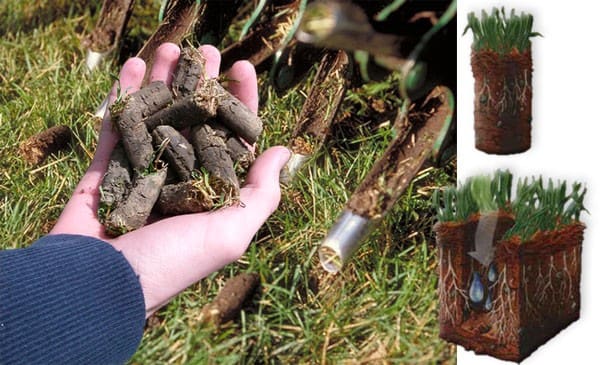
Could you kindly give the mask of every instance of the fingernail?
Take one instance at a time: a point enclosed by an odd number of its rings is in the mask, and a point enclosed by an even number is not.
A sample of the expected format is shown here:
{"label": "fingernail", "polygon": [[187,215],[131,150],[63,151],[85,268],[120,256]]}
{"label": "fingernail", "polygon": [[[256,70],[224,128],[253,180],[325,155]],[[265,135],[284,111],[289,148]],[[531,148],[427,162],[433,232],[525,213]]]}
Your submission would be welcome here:
{"label": "fingernail", "polygon": [[292,153],[291,150],[286,147],[282,146],[281,146],[285,151],[285,153],[281,153],[280,162],[282,167],[288,162],[291,157]]}

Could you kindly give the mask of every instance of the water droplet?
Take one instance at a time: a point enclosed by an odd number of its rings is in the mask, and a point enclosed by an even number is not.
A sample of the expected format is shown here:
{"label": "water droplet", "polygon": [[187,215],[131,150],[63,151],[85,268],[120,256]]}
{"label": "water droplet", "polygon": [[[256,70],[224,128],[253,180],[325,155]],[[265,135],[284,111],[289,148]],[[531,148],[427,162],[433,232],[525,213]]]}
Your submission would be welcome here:
{"label": "water droplet", "polygon": [[487,296],[484,306],[484,308],[486,311],[490,311],[492,309],[492,305],[491,292],[490,295]]}
{"label": "water droplet", "polygon": [[488,281],[489,283],[493,283],[497,280],[498,276],[496,269],[494,264],[493,263],[489,266],[487,275]]}
{"label": "water droplet", "polygon": [[473,273],[473,278],[470,285],[469,292],[469,297],[472,302],[476,303],[480,303],[484,298],[484,287],[479,274],[476,272]]}

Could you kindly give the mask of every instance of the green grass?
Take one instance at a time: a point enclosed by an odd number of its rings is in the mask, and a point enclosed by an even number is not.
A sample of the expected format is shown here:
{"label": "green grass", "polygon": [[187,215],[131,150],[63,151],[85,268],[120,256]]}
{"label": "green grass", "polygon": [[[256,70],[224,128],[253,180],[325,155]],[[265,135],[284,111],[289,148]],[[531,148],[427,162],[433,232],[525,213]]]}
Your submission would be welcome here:
{"label": "green grass", "polygon": [[[257,234],[255,241],[241,260],[206,278],[177,297],[152,320],[131,363],[140,364],[171,363],[301,363],[369,363],[381,358],[393,363],[454,363],[454,349],[438,338],[435,247],[431,229],[434,220],[430,197],[434,187],[454,183],[455,162],[444,169],[429,169],[415,181],[390,214],[370,236],[340,275],[325,274],[318,263],[316,249],[352,192],[393,136],[389,124],[370,108],[379,99],[391,110],[398,99],[394,78],[350,91],[344,103],[343,118],[333,128],[331,136],[290,187],[284,189],[280,207]],[[89,163],[95,147],[97,122],[91,114],[106,95],[119,69],[118,55],[91,75],[86,72],[80,41],[93,27],[98,9],[73,2],[4,1],[0,6],[1,32],[0,50],[0,169],[0,249],[25,247],[50,229]],[[238,320],[217,331],[200,324],[198,318],[201,308],[214,297],[226,279],[242,271],[257,271],[262,279],[262,291]],[[265,135],[258,146],[261,151],[272,145],[287,144],[310,83],[305,82],[284,95],[278,96],[261,75],[261,114],[266,122]],[[18,154],[18,144],[29,136],[57,124],[66,124],[73,129],[77,137],[74,149],[53,155],[39,167],[29,166]],[[124,40],[127,45],[141,45],[156,20],[139,16],[130,21],[131,30]],[[157,14],[159,2],[140,2],[145,7],[138,14]]]}
{"label": "green grass", "polygon": [[511,201],[511,193],[513,177],[509,171],[496,171],[493,176],[481,175],[471,177],[458,187],[450,186],[434,192],[433,201],[437,214],[438,220],[442,222],[464,222],[474,214],[502,210],[513,215],[515,220],[514,225],[504,234],[504,240],[518,235],[523,243],[533,236],[536,232],[554,230],[578,221],[582,212],[586,210],[583,203],[587,189],[580,183],[575,182],[568,191],[566,181],[555,181],[549,178],[545,184],[542,177],[519,179],[517,183],[515,198]]}
{"label": "green grass", "polygon": [[468,14],[468,24],[464,30],[463,35],[470,29],[473,33],[473,49],[477,51],[484,50],[490,50],[502,55],[507,54],[515,50],[522,53],[530,48],[531,44],[530,38],[542,35],[532,31],[533,25],[533,15],[522,12],[519,16],[514,9],[511,11],[510,16],[506,16],[505,10],[502,6],[501,10],[494,7],[490,15],[483,9],[479,18],[472,12]]}

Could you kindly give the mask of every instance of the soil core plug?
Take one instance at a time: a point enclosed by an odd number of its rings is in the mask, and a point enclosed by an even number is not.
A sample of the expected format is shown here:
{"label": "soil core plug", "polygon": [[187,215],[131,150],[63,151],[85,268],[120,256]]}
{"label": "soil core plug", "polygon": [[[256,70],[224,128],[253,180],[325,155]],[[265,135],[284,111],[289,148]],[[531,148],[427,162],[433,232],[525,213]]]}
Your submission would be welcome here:
{"label": "soil core plug", "polygon": [[329,133],[331,125],[342,101],[349,83],[349,79],[351,75],[351,64],[348,56],[345,51],[327,51],[322,59],[308,96],[303,106],[294,131],[290,140],[289,147],[292,153],[291,157],[281,173],[280,178],[281,183],[289,184],[297,172],[304,164],[320,147]]}
{"label": "soil core plug", "polygon": [[475,98],[474,103],[476,148],[484,152],[495,154],[510,154],[524,152],[530,148],[531,138],[532,63],[530,38],[540,35],[532,31],[533,15],[523,13],[516,15],[514,8],[507,18],[503,7],[500,11],[495,7],[489,16],[484,10],[480,19],[473,13],[468,14],[468,24],[463,34],[470,29],[473,33],[471,61],[472,70],[475,81]]}

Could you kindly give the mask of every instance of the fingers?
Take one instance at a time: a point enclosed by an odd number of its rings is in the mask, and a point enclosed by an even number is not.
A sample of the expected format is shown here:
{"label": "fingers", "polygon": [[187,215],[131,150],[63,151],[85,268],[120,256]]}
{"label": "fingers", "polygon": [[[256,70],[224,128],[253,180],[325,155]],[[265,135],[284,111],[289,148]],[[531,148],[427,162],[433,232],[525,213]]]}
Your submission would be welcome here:
{"label": "fingers", "polygon": [[199,49],[206,60],[205,69],[205,74],[206,78],[214,78],[218,77],[221,59],[221,56],[219,50],[213,46],[209,45],[204,45],[199,47]]}
{"label": "fingers", "polygon": [[109,103],[112,104],[119,95],[130,94],[136,91],[140,88],[146,69],[145,62],[139,58],[130,58],[124,64],[119,75],[119,80],[114,84],[109,96]]}
{"label": "fingers", "polygon": [[255,113],[258,111],[258,90],[256,72],[254,67],[249,61],[237,61],[226,74],[228,81],[228,90]]}
{"label": "fingers", "polygon": [[163,81],[168,85],[172,84],[173,74],[177,64],[180,54],[180,49],[176,44],[170,43],[161,44],[156,51],[154,61],[150,75],[150,82],[159,80]]}
{"label": "fingers", "polygon": [[[118,139],[118,135],[113,129],[109,114],[106,113],[103,120],[99,141],[93,161],[78,185],[72,197],[67,204],[51,233],[69,233],[89,235],[99,237],[103,235],[103,230],[96,217],[96,213],[98,205],[98,188],[109,161],[111,152]],[[125,63],[120,73],[119,80],[113,87],[109,95],[109,105],[113,103],[119,95],[132,93],[138,90],[142,82],[145,72],[145,63],[140,58],[132,58]]]}
{"label": "fingers", "polygon": [[[130,94],[138,90],[141,86],[146,68],[144,61],[138,58],[130,58],[124,65],[119,75],[119,79],[113,86],[109,95],[109,105],[112,105],[117,98],[125,94]],[[108,111],[104,117],[98,143],[97,149],[90,169],[95,168],[105,169],[112,150],[118,139],[118,136],[111,123]]]}

